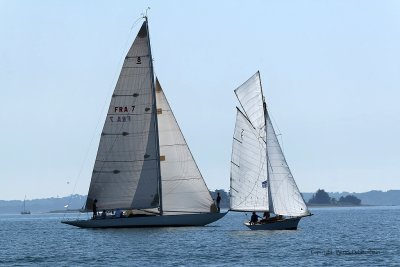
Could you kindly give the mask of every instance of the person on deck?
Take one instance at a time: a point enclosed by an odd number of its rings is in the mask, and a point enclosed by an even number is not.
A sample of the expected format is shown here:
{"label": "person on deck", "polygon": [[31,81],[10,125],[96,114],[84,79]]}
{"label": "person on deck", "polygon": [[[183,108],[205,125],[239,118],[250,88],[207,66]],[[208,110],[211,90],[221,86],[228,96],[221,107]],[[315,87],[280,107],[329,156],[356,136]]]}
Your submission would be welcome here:
{"label": "person on deck", "polygon": [[97,213],[97,199],[94,199],[92,206],[93,215],[92,219],[96,219]]}
{"label": "person on deck", "polygon": [[116,209],[115,212],[114,216],[116,217],[114,218],[119,218],[123,217],[123,213],[121,209]]}
{"label": "person on deck", "polygon": [[218,212],[220,212],[220,205],[221,197],[219,191],[217,194],[216,203]]}
{"label": "person on deck", "polygon": [[253,211],[250,222],[250,225],[254,225],[258,222],[258,218],[259,216],[255,213],[257,212]]}
{"label": "person on deck", "polygon": [[266,211],[267,212],[264,212],[262,220],[260,220],[260,223],[266,223],[270,218],[270,213]]}

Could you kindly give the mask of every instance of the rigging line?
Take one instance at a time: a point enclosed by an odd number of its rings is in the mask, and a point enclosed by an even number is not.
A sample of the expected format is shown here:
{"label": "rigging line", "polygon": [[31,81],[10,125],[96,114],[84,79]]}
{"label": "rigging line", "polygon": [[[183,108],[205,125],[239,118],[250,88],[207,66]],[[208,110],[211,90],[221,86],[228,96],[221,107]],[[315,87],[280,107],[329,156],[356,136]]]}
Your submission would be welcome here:
{"label": "rigging line", "polygon": [[135,26],[137,26],[138,22],[142,20],[143,18],[142,14],[141,16],[138,17],[133,23],[130,29],[132,31]]}
{"label": "rigging line", "polygon": [[281,132],[279,127],[274,117],[269,113],[269,117],[272,118],[271,124],[272,124],[272,120],[273,121],[279,133],[275,133],[275,134],[278,138],[279,135],[281,140],[280,144],[282,152],[284,152],[283,137],[283,136],[282,132]]}

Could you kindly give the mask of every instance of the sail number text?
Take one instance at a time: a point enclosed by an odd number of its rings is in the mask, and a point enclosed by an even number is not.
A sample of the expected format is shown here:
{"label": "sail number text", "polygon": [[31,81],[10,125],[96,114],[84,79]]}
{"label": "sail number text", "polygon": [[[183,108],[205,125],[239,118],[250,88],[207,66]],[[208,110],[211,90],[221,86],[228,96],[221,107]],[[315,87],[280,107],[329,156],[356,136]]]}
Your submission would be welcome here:
{"label": "sail number text", "polygon": [[127,107],[129,106],[118,106],[114,107],[114,112],[116,113],[120,113],[133,112],[135,108],[135,106]]}
{"label": "sail number text", "polygon": [[[131,120],[131,119],[130,115],[126,115],[123,114],[119,115],[113,115],[109,116],[110,121],[113,122],[130,122]],[[135,106],[115,106],[113,109],[114,113],[129,113],[134,111],[135,110]]]}

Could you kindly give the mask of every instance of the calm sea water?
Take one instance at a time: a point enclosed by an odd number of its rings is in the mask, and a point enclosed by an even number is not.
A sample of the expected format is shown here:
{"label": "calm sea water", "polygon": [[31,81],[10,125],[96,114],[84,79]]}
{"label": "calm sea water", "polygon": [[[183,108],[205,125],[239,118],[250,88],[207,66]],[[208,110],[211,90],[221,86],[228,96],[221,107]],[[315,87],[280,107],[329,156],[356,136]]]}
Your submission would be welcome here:
{"label": "calm sea water", "polygon": [[315,215],[301,220],[298,231],[250,231],[242,224],[246,217],[243,213],[228,213],[223,219],[209,226],[200,227],[133,229],[81,229],[59,223],[63,216],[58,214],[0,215],[0,266],[146,266],[286,266],[295,264],[301,266],[400,266],[400,207],[360,207],[358,208],[316,208],[311,210]]}

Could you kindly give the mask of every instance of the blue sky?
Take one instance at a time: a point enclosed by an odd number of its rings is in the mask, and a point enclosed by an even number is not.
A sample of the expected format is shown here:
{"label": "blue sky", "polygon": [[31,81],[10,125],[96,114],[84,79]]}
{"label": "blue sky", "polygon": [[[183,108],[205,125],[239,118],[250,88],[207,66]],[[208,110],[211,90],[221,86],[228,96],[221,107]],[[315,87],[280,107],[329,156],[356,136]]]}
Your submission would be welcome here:
{"label": "blue sky", "polygon": [[270,112],[280,132],[286,157],[301,192],[312,192],[317,190],[361,192],[372,190],[400,189],[399,168],[400,100],[400,3],[396,1],[315,1],[76,1],[22,1],[0,0],[0,90],[1,154],[0,199],[16,199],[61,196],[73,193],[86,194],[95,157],[97,146],[107,107],[125,55],[140,26],[136,21],[149,5],[150,30],[155,70],[209,189],[229,189],[230,158],[236,101],[233,90],[259,69]]}

